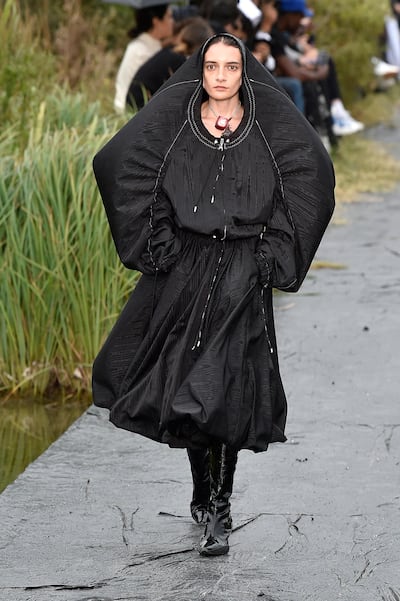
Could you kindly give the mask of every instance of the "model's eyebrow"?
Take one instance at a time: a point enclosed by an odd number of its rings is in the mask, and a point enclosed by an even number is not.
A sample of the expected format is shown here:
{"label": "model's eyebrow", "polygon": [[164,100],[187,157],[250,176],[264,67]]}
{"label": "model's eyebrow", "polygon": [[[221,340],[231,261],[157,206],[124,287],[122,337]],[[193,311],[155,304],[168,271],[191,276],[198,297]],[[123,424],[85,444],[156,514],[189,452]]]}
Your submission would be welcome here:
{"label": "model's eyebrow", "polygon": [[[242,64],[238,61],[229,61],[223,64],[232,65],[238,65]],[[205,61],[205,64],[217,64],[218,61],[214,61],[209,60]]]}

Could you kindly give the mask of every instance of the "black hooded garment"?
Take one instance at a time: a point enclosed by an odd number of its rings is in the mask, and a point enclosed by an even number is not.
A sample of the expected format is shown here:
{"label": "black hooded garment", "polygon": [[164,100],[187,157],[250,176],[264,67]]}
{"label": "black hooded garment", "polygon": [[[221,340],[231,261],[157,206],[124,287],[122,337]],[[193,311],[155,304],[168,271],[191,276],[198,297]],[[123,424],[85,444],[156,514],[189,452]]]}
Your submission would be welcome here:
{"label": "black hooded garment", "polygon": [[266,450],[270,442],[285,442],[286,401],[279,372],[272,307],[272,287],[296,293],[308,270],[334,209],[334,176],[331,161],[317,134],[270,75],[239,42],[244,62],[241,95],[245,115],[236,131],[216,139],[203,125],[200,114],[203,99],[202,62],[205,47],[185,63],[134,118],[94,157],[94,170],[119,256],[124,265],[143,274],[95,361],[93,371],[94,404],[110,409],[110,419],[115,425],[176,447],[199,447],[219,441],[238,449]]}

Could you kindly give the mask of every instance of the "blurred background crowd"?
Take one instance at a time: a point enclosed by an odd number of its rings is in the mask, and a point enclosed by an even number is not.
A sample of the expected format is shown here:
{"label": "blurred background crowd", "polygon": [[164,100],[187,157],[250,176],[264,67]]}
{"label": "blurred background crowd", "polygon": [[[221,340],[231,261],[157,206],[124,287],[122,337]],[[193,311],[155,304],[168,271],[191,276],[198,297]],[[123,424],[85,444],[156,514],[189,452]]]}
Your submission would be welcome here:
{"label": "blurred background crowd", "polygon": [[[314,24],[314,15],[318,8],[318,2],[312,7],[302,0],[204,0],[183,6],[171,5],[160,0],[146,0],[150,5],[136,9],[134,13],[135,27],[130,30],[131,40],[127,47],[117,73],[114,109],[121,114],[129,107],[139,110],[178,67],[214,33],[228,32],[241,39],[260,62],[272,74],[317,131],[328,149],[337,142],[338,137],[354,134],[364,129],[364,124],[353,117],[344,104],[340,83],[340,77],[334,57],[318,45],[318,33]],[[396,40],[392,31],[393,19],[388,17],[385,23],[388,51],[381,57],[366,57],[382,85],[397,78],[400,70],[400,61],[389,49],[398,45],[398,54],[400,58],[400,38]],[[393,2],[393,14],[400,20],[400,2]],[[396,27],[399,32],[398,22],[395,18]]]}

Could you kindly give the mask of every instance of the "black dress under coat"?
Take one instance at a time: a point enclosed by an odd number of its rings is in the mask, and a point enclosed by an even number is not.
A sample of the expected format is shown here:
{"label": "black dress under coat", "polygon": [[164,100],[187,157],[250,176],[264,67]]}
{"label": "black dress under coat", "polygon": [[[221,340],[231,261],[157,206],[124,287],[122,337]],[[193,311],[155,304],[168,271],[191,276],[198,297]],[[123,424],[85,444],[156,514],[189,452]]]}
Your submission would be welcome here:
{"label": "black dress under coat", "polygon": [[93,403],[110,409],[110,420],[117,426],[176,447],[205,447],[217,439],[237,449],[266,450],[270,442],[285,442],[286,400],[279,372],[272,306],[272,287],[294,293],[300,288],[334,208],[334,177],[331,161],[316,133],[271,76],[242,46],[244,69],[241,93],[245,114],[237,131],[216,140],[203,125],[199,114],[204,95],[201,80],[203,49],[186,62],[149,102],[95,157],[93,166],[119,256],[126,266],[143,274],[93,365]]}

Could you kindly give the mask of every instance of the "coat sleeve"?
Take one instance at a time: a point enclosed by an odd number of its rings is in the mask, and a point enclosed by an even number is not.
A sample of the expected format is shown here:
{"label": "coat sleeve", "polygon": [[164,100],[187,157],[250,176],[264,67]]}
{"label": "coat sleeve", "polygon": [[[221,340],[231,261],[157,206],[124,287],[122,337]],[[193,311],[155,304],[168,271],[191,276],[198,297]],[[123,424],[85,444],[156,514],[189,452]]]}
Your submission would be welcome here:
{"label": "coat sleeve", "polygon": [[296,292],[300,287],[306,275],[332,214],[334,207],[334,173],[330,159],[325,150],[319,146],[319,140],[314,140],[312,152],[307,153],[307,149],[303,146],[303,152],[296,148],[296,141],[292,145],[292,149],[281,155],[279,162],[273,156],[277,177],[277,182],[272,215],[261,236],[256,249],[256,260],[262,285],[274,287],[289,292]]}
{"label": "coat sleeve", "polygon": [[172,204],[161,188],[163,156],[151,142],[151,131],[147,132],[145,128],[135,128],[135,123],[129,123],[118,132],[94,158],[93,165],[97,182],[103,201],[115,245],[121,261],[127,268],[134,269],[147,274],[152,274],[159,270],[166,272],[176,260],[180,250],[180,241],[176,238],[175,233]]}
{"label": "coat sleeve", "polygon": [[181,247],[181,243],[175,234],[175,229],[172,206],[164,191],[157,191],[157,196],[150,208],[149,233],[147,247],[142,257],[142,271],[148,266],[153,273],[158,270],[163,271],[168,271],[178,258]]}
{"label": "coat sleeve", "polygon": [[296,254],[296,241],[295,230],[292,221],[285,208],[282,202],[279,199],[275,204],[273,213],[268,225],[264,229],[261,235],[256,249],[256,253],[255,257],[258,268],[260,281],[263,286],[269,286],[284,290],[290,290],[296,286],[298,280]]}

